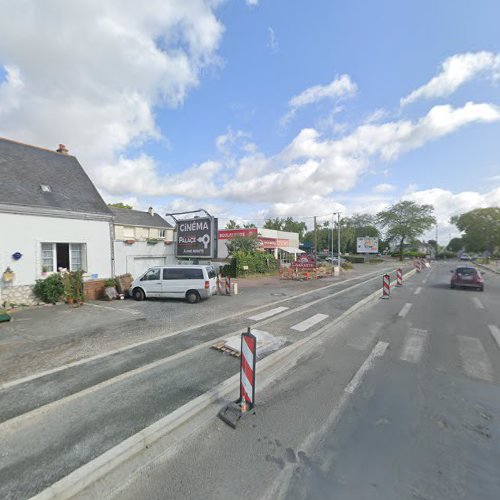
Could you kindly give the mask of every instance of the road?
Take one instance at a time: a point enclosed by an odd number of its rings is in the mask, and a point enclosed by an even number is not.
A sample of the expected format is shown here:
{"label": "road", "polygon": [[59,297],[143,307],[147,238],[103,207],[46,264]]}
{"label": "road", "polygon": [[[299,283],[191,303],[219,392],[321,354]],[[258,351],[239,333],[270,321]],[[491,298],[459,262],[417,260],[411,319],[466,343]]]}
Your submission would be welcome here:
{"label": "road", "polygon": [[289,372],[269,388],[257,394],[257,414],[244,421],[234,431],[216,418],[189,438],[175,455],[160,457],[145,466],[114,492],[114,498],[126,499],[201,498],[227,499],[250,495],[254,498],[427,500],[498,499],[500,490],[498,467],[500,460],[500,275],[485,274],[486,289],[483,293],[470,290],[450,290],[449,283],[451,263],[439,263],[410,279],[387,300],[381,300],[359,314],[338,331],[325,334],[322,342],[307,352]]}
{"label": "road", "polygon": [[286,346],[305,338],[327,325],[355,304],[381,287],[381,276],[383,269],[379,269],[368,275],[359,276],[277,301],[250,313],[234,311],[232,317],[175,332],[100,356],[7,383],[0,391],[0,498],[28,498],[38,493],[150,425],[181,407],[238,372],[239,360],[209,348],[218,339],[240,332],[250,326],[283,338]]}

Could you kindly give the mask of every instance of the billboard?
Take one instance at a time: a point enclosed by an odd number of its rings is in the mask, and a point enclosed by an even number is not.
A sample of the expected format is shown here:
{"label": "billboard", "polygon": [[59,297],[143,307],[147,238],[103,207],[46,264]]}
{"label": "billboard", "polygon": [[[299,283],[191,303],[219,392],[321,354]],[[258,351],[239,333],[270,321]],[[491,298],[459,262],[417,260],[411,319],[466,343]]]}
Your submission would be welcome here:
{"label": "billboard", "polygon": [[184,220],[179,220],[177,224],[176,239],[176,257],[205,258],[213,258],[216,247],[216,243],[213,236],[217,234],[217,219],[210,217],[201,217],[197,218]]}
{"label": "billboard", "polygon": [[367,237],[357,237],[357,253],[378,253],[378,245],[379,241],[378,237],[371,237],[365,236]]}

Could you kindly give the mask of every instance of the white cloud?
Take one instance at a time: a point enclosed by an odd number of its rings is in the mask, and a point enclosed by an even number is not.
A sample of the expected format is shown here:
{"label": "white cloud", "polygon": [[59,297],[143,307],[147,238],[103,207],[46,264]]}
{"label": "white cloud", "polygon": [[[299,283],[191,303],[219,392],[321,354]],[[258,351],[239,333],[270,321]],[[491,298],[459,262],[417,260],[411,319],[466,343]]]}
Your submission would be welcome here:
{"label": "white cloud", "polygon": [[[0,64],[4,65],[6,77],[0,85],[0,135],[51,148],[63,142],[75,153],[100,188],[104,190],[142,193],[155,190],[149,185],[152,179],[158,180],[154,163],[143,156],[135,159],[125,156],[128,147],[140,145],[143,141],[162,138],[155,122],[154,109],[160,106],[180,106],[192,88],[198,85],[200,72],[208,66],[218,64],[217,50],[224,29],[212,10],[219,3],[200,0],[151,0],[143,4],[132,0],[75,0],[69,3],[58,0],[12,2],[8,0],[0,0]],[[160,178],[160,184],[169,189]]]}
{"label": "white cloud", "polygon": [[373,187],[372,191],[375,193],[386,193],[394,191],[397,187],[393,185],[388,183],[382,183]]}
{"label": "white cloud", "polygon": [[491,52],[481,51],[483,52],[456,54],[446,59],[441,66],[441,72],[427,83],[409,94],[409,95],[401,99],[401,107],[422,98],[429,98],[444,97],[450,95],[454,92],[462,85],[475,78],[481,74],[488,73],[495,79],[500,78],[500,54],[495,54]]}
{"label": "white cloud", "polygon": [[279,49],[279,43],[277,37],[273,28],[272,27],[268,27],[268,44],[270,48],[272,53],[277,53]]}
{"label": "white cloud", "polygon": [[311,128],[303,129],[277,156],[267,157],[256,154],[241,159],[235,177],[222,185],[219,193],[227,199],[249,202],[286,203],[309,198],[313,195],[326,196],[335,191],[347,191],[355,186],[359,178],[368,168],[372,161],[388,162],[397,159],[401,154],[420,147],[431,141],[451,133],[471,123],[500,121],[500,108],[490,104],[468,103],[459,109],[448,106],[434,106],[427,115],[416,121],[403,120],[377,124],[363,124],[349,134],[334,140],[322,137],[317,130]]}
{"label": "white cloud", "polygon": [[245,0],[245,3],[249,6],[254,7],[252,6],[257,6],[259,4],[259,0]]}

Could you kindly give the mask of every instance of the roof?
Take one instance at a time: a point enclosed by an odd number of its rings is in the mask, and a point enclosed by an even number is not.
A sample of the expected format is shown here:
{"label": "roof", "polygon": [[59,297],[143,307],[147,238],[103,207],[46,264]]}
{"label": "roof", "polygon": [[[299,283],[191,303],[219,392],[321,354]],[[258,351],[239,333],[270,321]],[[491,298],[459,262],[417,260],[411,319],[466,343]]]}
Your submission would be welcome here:
{"label": "roof", "polygon": [[[72,155],[64,154],[2,138],[0,138],[0,204],[18,206],[59,210],[111,216],[111,212],[76,158]],[[47,191],[42,190],[42,186],[48,186]]]}
{"label": "roof", "polygon": [[148,211],[141,211],[124,208],[109,207],[115,217],[115,224],[134,226],[167,228],[171,228],[173,227],[158,214],[151,215]]}

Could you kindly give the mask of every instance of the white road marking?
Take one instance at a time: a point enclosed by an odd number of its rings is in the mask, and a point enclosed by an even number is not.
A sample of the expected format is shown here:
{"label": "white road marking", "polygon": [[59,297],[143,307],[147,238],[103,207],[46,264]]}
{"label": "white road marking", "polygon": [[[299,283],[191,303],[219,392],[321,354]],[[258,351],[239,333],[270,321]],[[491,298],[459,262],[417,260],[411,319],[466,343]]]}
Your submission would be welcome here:
{"label": "white road marking", "polygon": [[493,325],[488,325],[490,332],[497,344],[500,349],[500,330],[497,326]]}
{"label": "white road marking", "polygon": [[419,295],[422,289],[422,287],[417,287],[415,290],[414,295]]}
{"label": "white road marking", "polygon": [[259,321],[275,315],[280,313],[286,310],[288,310],[288,307],[278,307],[250,317],[246,319],[252,320]]}
{"label": "white road marking", "polygon": [[415,363],[419,362],[423,354],[428,336],[428,331],[414,328],[410,328],[406,338],[404,346],[403,346],[400,358],[401,360],[410,362]]}
{"label": "white road marking", "polygon": [[344,390],[345,392],[350,394],[354,393],[361,383],[365,373],[374,365],[375,359],[383,356],[389,345],[389,343],[380,341],[375,346],[365,361],[356,373]]}
{"label": "white road marking", "polygon": [[459,348],[460,355],[465,373],[472,377],[488,381],[493,381],[493,370],[487,354],[482,344],[478,338],[463,336],[458,336]]}
{"label": "white road marking", "polygon": [[411,309],[412,305],[411,303],[406,303],[402,308],[398,314],[399,317],[405,317],[409,311]]}
{"label": "white road marking", "polygon": [[128,313],[134,315],[140,315],[141,313],[142,312],[128,310],[128,309],[121,308],[117,308],[108,306],[87,303],[84,305],[110,310],[116,312],[123,312]]}
{"label": "white road marking", "polygon": [[428,283],[427,282],[427,278],[426,278],[421,282],[424,284]]}
{"label": "white road marking", "polygon": [[484,305],[481,302],[477,297],[473,297],[472,299],[476,307],[476,308],[480,309],[484,309]]}
{"label": "white road marking", "polygon": [[302,332],[308,329],[318,323],[322,321],[328,317],[328,315],[322,314],[315,314],[309,318],[291,327],[291,329]]}
{"label": "white road marking", "polygon": [[374,322],[367,332],[364,332],[360,337],[356,337],[352,339],[348,342],[348,346],[358,350],[364,351],[364,350],[368,349],[374,338],[378,333],[383,326],[383,322]]}

